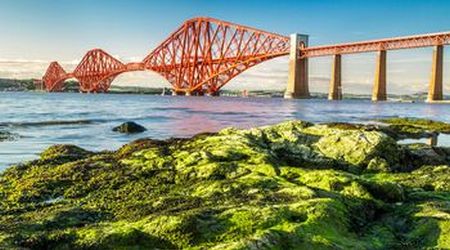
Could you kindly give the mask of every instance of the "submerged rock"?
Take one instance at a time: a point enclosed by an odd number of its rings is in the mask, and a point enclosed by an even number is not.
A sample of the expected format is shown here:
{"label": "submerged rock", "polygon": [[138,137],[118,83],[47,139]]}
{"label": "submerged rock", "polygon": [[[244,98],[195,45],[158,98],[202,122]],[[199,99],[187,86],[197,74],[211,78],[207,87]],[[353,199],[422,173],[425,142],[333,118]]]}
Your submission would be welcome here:
{"label": "submerged rock", "polygon": [[140,133],[146,131],[146,128],[134,122],[130,121],[131,122],[126,122],[112,129],[113,131],[123,133]]}
{"label": "submerged rock", "polygon": [[[51,249],[103,249],[126,248],[161,249],[428,249],[450,249],[450,160],[444,156],[439,162],[411,160],[413,155],[424,158],[419,147],[398,145],[391,137],[375,127],[314,124],[298,120],[265,127],[246,130],[226,129],[214,134],[202,134],[189,139],[172,139],[164,141],[144,139],[125,145],[116,152],[92,153],[74,146],[54,146],[42,153],[40,160],[8,168],[0,177],[0,248]],[[436,154],[447,156],[448,149],[432,148]],[[434,157],[427,151],[426,156]]]}
{"label": "submerged rock", "polygon": [[6,141],[13,140],[18,136],[15,134],[13,134],[9,132],[5,131],[0,131],[0,142],[2,141]]}
{"label": "submerged rock", "polygon": [[0,130],[0,141],[2,141],[6,140],[10,138],[9,134],[5,132],[1,132]]}

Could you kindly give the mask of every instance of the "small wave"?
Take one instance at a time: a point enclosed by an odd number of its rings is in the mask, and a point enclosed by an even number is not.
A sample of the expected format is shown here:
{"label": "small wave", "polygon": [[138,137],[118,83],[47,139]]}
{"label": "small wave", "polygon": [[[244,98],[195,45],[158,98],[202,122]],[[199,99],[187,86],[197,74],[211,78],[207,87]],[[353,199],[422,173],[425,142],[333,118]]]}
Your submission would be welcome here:
{"label": "small wave", "polygon": [[218,111],[206,110],[208,111],[202,110],[188,110],[187,113],[195,114],[199,114],[216,115],[225,115],[229,116],[238,115],[243,115],[247,116],[249,113],[250,112],[232,111]]}
{"label": "small wave", "polygon": [[70,125],[77,125],[88,124],[92,124],[96,122],[100,122],[97,120],[53,120],[51,121],[28,122],[8,122],[0,123],[0,127],[20,127],[39,126],[49,126]]}
{"label": "small wave", "polygon": [[112,119],[93,119],[71,120],[54,120],[48,121],[26,122],[6,122],[0,123],[0,127],[12,127],[10,128],[19,127],[41,127],[51,126],[74,125],[89,125],[99,123],[118,122],[122,122],[130,120],[146,120],[150,119],[155,120],[161,120],[174,119],[177,117],[163,116],[143,116],[141,117],[118,118]]}
{"label": "small wave", "polygon": [[149,110],[160,111],[186,111],[190,110],[190,108],[184,107],[154,107]]}

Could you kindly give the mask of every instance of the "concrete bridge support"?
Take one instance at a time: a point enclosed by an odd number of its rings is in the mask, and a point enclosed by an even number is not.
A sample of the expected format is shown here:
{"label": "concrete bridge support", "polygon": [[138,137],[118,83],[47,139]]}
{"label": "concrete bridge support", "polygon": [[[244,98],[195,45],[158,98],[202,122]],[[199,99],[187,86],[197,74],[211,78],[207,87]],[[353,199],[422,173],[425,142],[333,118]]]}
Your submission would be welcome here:
{"label": "concrete bridge support", "polygon": [[342,70],[341,69],[341,55],[337,53],[334,57],[332,68],[332,73],[330,82],[328,99],[331,100],[341,100],[342,98],[341,74]]}
{"label": "concrete bridge support", "polygon": [[431,81],[430,82],[428,96],[427,101],[429,102],[441,100],[443,99],[443,45],[438,45],[434,47],[432,63]]}
{"label": "concrete bridge support", "polygon": [[373,88],[372,97],[372,101],[383,101],[387,100],[386,81],[386,56],[387,58],[386,50],[380,50],[382,51],[378,51],[377,58],[375,75],[375,79]]}
{"label": "concrete bridge support", "polygon": [[308,80],[308,58],[301,58],[301,49],[308,46],[308,35],[292,34],[291,37],[290,51],[289,64],[289,69],[288,82],[286,90],[284,97],[289,99],[292,98],[310,98]]}

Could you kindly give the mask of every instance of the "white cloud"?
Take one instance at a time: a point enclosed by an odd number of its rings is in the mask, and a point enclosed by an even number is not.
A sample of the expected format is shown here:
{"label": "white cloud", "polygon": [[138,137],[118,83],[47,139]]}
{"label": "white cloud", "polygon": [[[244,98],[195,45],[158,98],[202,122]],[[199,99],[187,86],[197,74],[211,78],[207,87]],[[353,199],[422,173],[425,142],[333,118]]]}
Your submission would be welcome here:
{"label": "white cloud", "polygon": [[35,60],[19,59],[13,59],[15,60],[0,58],[0,63],[11,63],[9,64],[18,63],[46,63],[46,61],[42,60]]}
{"label": "white cloud", "polygon": [[[429,71],[431,66],[429,65],[430,59],[421,57],[405,58],[395,56],[388,64],[388,91],[392,93],[412,93],[426,90],[428,85]],[[231,89],[263,89],[284,90],[287,81],[288,69],[288,57],[281,57],[260,64],[242,73],[228,83],[224,88]],[[346,93],[362,93],[369,94],[372,87],[374,62],[373,55],[352,55],[343,59],[343,88]],[[9,59],[0,58],[0,78],[13,78],[18,79],[41,78],[45,72],[50,62],[45,60]],[[311,58],[309,67],[310,77],[310,90],[316,92],[327,92],[331,70],[331,58]],[[157,87],[170,87],[169,83],[156,72],[130,72],[118,76],[113,84],[118,85],[148,86]],[[60,62],[64,69],[68,72],[72,71],[82,58]],[[447,93],[450,89],[450,71],[444,70],[444,87]],[[126,62],[141,61],[142,57],[130,57],[120,61]],[[445,62],[450,64],[450,58],[445,57]]]}

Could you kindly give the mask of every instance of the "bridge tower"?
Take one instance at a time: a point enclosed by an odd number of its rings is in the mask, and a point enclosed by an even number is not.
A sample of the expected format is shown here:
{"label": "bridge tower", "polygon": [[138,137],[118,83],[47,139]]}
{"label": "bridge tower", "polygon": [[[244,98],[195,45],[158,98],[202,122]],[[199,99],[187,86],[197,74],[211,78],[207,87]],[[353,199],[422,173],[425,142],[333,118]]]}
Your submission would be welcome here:
{"label": "bridge tower", "polygon": [[302,57],[301,52],[302,49],[308,47],[308,35],[292,34],[290,37],[290,46],[289,67],[288,82],[286,90],[284,97],[288,99],[293,98],[310,98],[308,80],[308,60],[306,57]]}

